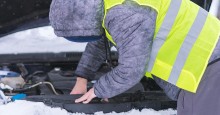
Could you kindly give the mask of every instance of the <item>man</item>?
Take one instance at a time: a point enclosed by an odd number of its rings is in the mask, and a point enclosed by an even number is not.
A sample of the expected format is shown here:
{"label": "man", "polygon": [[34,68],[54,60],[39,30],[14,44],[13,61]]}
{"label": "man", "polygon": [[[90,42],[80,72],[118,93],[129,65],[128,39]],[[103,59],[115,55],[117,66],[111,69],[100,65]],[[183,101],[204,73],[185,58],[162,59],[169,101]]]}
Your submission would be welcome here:
{"label": "man", "polygon": [[[220,74],[218,70],[220,70],[220,61],[216,61],[220,56],[220,45],[219,41],[220,29],[220,22],[201,8],[188,0],[53,0],[50,12],[50,20],[56,35],[68,38],[74,41],[93,41],[89,42],[76,70],[77,80],[76,84],[70,94],[85,94],[80,98],[74,101],[77,103],[82,102],[86,104],[90,102],[94,97],[105,98],[110,98],[127,90],[139,82],[144,75],[153,76],[154,79],[170,98],[175,100],[178,99],[178,115],[205,115],[210,114],[214,115],[220,114],[220,98],[218,97],[220,88]],[[105,59],[104,38],[98,37],[104,34],[115,46],[119,53],[119,65],[101,77],[94,85],[94,87],[87,92],[86,89],[87,80],[93,79],[95,73]],[[207,68],[208,62],[212,63]]]}

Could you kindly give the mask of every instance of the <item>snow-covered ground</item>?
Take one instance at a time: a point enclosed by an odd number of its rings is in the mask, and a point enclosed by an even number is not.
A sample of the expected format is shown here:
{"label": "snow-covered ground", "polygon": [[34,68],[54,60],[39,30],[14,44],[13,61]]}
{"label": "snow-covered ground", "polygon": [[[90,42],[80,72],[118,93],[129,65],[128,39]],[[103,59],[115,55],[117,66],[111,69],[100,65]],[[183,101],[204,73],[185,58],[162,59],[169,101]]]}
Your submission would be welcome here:
{"label": "snow-covered ground", "polygon": [[[0,115],[87,115],[83,113],[69,113],[65,110],[60,108],[53,108],[46,106],[42,103],[41,102],[37,102],[19,101],[15,101],[17,102],[10,103],[6,105],[0,105]],[[142,111],[136,110],[132,110],[128,112],[122,113],[114,113],[116,112],[108,113],[104,114],[103,112],[97,112],[93,114],[98,115],[175,115],[176,113],[176,111],[171,109],[165,110],[157,111],[150,109],[143,109]]]}

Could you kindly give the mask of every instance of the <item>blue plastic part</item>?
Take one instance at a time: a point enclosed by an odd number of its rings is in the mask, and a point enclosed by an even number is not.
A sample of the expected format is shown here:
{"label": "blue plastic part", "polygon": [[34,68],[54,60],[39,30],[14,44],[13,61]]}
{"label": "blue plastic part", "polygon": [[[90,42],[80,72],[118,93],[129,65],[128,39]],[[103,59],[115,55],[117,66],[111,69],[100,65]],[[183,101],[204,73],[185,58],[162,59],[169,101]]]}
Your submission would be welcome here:
{"label": "blue plastic part", "polygon": [[19,77],[21,75],[15,72],[9,72],[6,77]]}
{"label": "blue plastic part", "polygon": [[20,75],[20,74],[15,72],[9,71],[0,70],[0,79],[6,77],[19,77]]}
{"label": "blue plastic part", "polygon": [[95,41],[101,39],[101,36],[83,36],[79,37],[63,37],[66,39],[73,42],[90,42]]}
{"label": "blue plastic part", "polygon": [[11,97],[12,101],[18,100],[21,100],[27,97],[27,95],[25,94],[17,94],[13,96],[12,95],[12,99]]}

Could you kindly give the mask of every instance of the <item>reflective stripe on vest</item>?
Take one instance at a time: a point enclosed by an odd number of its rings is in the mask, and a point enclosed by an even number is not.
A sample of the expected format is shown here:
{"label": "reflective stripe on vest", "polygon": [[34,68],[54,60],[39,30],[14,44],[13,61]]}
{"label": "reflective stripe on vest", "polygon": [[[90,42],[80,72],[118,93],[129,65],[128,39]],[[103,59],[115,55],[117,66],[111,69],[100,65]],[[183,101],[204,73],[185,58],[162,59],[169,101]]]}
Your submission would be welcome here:
{"label": "reflective stripe on vest", "polygon": [[[187,1],[183,0],[171,0],[170,6],[164,19],[161,27],[156,35],[153,43],[151,55],[147,71],[154,75],[175,85],[183,89],[187,90],[191,92],[196,92],[198,86],[200,82],[206,68],[209,59],[218,40],[219,33],[220,29],[218,25],[219,25],[219,21],[216,20],[211,16],[203,9],[193,4],[190,5],[191,9],[191,15],[186,13],[183,15],[181,14],[184,10],[183,11],[183,7],[187,7]],[[193,20],[187,22],[185,26],[182,24],[184,30],[180,30],[177,23],[181,23],[181,19],[184,19],[184,15],[188,16],[186,19],[189,18]],[[217,29],[213,32],[209,30],[212,28],[207,28],[208,23],[213,26],[213,28]],[[213,24],[210,23],[211,19],[213,19]],[[186,31],[185,37],[184,35],[184,31]],[[206,37],[209,33],[210,37]],[[207,21],[207,16],[209,18]],[[175,33],[176,35],[172,35]],[[207,35],[203,34],[206,33]]]}
{"label": "reflective stripe on vest", "polygon": [[[204,9],[200,8],[197,16],[191,28],[182,45],[179,52],[175,62],[169,78],[168,81],[169,82],[173,84],[176,84],[181,72],[189,54],[192,49],[193,46],[200,34],[204,25],[208,14]],[[191,37],[190,35],[194,35],[196,37]],[[191,42],[191,44],[188,43]]]}
{"label": "reflective stripe on vest", "polygon": [[[198,86],[204,73],[210,57],[217,43],[220,33],[220,22],[214,17],[209,14],[204,10],[190,1],[189,0],[155,0],[152,2],[152,0],[133,0],[140,5],[144,5],[149,6],[155,9],[158,13],[154,38],[150,60],[149,61],[146,75],[150,73],[183,89],[187,90],[191,92],[196,92]],[[105,4],[105,14],[103,22],[103,26],[106,32],[108,39],[114,43],[114,42],[111,36],[108,32],[104,25],[104,21],[106,16],[107,10],[117,5],[121,4],[126,0],[104,0]],[[159,3],[157,5],[155,1]]]}
{"label": "reflective stripe on vest", "polygon": [[162,27],[166,27],[166,30],[160,30],[164,28],[160,28],[160,29],[156,35],[155,40],[154,38],[154,43],[152,47],[151,56],[149,63],[149,65],[147,71],[150,72],[152,70],[156,57],[158,53],[158,52],[164,43],[167,38],[167,37],[171,30],[173,25],[174,25],[175,20],[179,10],[172,10],[175,9],[179,9],[181,5],[181,1],[179,0],[172,0],[170,4],[169,8],[165,17],[161,26]]}

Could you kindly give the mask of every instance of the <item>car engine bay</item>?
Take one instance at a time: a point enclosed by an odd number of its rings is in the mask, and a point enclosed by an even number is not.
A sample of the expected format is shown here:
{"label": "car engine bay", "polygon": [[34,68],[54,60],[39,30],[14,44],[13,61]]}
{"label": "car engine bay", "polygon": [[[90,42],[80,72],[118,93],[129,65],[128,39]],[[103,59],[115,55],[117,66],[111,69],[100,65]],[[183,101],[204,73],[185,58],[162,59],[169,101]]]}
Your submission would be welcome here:
{"label": "car engine bay", "polygon": [[[143,78],[140,83],[139,83],[124,93],[113,98],[109,99],[109,102],[103,102],[103,100],[98,98],[94,99],[90,104],[77,104],[73,101],[82,95],[69,95],[76,81],[76,76],[74,76],[74,71],[76,68],[81,55],[79,53],[78,57],[74,55],[75,59],[69,57],[74,56],[67,53],[66,52],[64,60],[60,61],[60,59],[55,61],[42,61],[42,56],[39,56],[39,60],[34,62],[30,60],[25,56],[20,56],[23,58],[27,58],[25,61],[22,58],[19,63],[12,58],[7,57],[9,63],[1,63],[0,69],[0,73],[2,77],[0,83],[10,88],[1,88],[6,97],[10,97],[10,101],[19,100],[25,100],[37,102],[42,102],[49,106],[56,107],[60,107],[65,109],[70,112],[76,112],[93,113],[98,111],[109,112],[113,111],[120,112],[128,111],[134,108],[138,109],[142,109],[147,107],[152,108],[156,110],[172,108],[176,109],[176,101],[171,100],[167,97],[156,83],[151,79],[144,77]],[[102,66],[96,74],[95,79],[88,83],[87,87],[89,90],[100,76],[112,69],[107,62],[103,62]],[[115,66],[117,65],[117,53],[113,53],[112,65]],[[46,58],[52,58],[51,55],[47,55]],[[84,108],[91,108],[85,110]],[[69,61],[65,60],[69,58]],[[8,73],[4,75],[3,73]],[[38,58],[36,55],[35,58]],[[23,63],[20,62],[23,60]]]}

